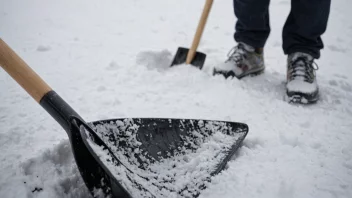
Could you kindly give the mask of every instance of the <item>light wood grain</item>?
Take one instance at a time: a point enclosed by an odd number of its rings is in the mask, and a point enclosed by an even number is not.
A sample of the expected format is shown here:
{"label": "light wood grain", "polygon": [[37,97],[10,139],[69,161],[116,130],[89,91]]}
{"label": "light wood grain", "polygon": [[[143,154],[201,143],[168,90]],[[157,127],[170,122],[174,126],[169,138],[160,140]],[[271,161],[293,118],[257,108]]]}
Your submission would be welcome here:
{"label": "light wood grain", "polygon": [[186,64],[190,64],[194,57],[202,36],[207,20],[208,17],[213,3],[213,0],[207,0],[202,13],[197,29],[193,40],[192,45],[188,53],[186,61]]}
{"label": "light wood grain", "polygon": [[3,69],[27,91],[32,97],[34,99],[39,103],[42,97],[48,92],[52,90],[25,62],[0,38],[0,64]]}

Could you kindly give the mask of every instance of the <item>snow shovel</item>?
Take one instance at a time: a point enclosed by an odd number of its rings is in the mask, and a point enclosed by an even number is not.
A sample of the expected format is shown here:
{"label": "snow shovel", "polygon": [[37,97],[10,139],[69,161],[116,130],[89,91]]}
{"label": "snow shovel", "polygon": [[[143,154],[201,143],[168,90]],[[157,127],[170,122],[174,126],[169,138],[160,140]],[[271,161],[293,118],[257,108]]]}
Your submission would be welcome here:
{"label": "snow shovel", "polygon": [[200,69],[202,69],[203,66],[206,58],[206,54],[199,52],[196,51],[200,41],[206,22],[213,3],[213,0],[206,0],[206,4],[205,5],[198,25],[197,30],[194,37],[193,42],[190,49],[182,47],[179,47],[173,60],[171,64],[171,67],[177,65],[183,64],[185,63],[189,65],[190,64]]}
{"label": "snow shovel", "polygon": [[226,164],[242,143],[248,132],[248,126],[243,123],[230,122],[211,120],[187,119],[155,118],[124,118],[86,122],[21,59],[4,41],[0,38],[0,66],[19,84],[58,122],[68,135],[75,161],[83,180],[93,197],[120,197],[124,198],[139,197],[197,197],[208,184],[213,176],[223,170]]}

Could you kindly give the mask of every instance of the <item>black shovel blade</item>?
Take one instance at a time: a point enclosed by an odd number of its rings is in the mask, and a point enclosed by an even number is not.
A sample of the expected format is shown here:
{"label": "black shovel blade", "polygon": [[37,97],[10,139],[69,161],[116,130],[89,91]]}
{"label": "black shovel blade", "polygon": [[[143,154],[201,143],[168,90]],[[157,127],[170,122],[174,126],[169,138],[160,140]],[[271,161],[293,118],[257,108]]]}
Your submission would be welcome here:
{"label": "black shovel blade", "polygon": [[205,183],[211,181],[211,177],[223,170],[226,164],[241,145],[248,132],[248,126],[243,123],[210,120],[158,118],[123,118],[91,122],[87,123],[54,91],[50,91],[41,99],[40,104],[66,131],[69,137],[73,154],[80,173],[91,194],[95,197],[117,197],[121,198],[142,197],[150,198],[169,197],[197,197],[205,187]]}
{"label": "black shovel blade", "polygon": [[248,126],[243,123],[207,120],[185,119],[150,118],[123,118],[117,119],[97,121],[86,124],[81,123],[80,131],[83,140],[87,147],[104,169],[107,176],[104,183],[110,186],[101,186],[100,180],[96,185],[104,189],[111,189],[111,196],[116,197],[197,197],[205,187],[205,182],[211,181],[211,177],[223,170],[226,164],[237,150],[248,133]]}
{"label": "black shovel blade", "polygon": [[[176,65],[185,64],[186,62],[187,56],[189,49],[187,48],[179,47],[173,60],[171,64],[171,67]],[[203,66],[206,59],[206,54],[200,52],[196,52],[196,53],[192,61],[191,60],[191,65],[192,65],[200,69],[202,69]]]}

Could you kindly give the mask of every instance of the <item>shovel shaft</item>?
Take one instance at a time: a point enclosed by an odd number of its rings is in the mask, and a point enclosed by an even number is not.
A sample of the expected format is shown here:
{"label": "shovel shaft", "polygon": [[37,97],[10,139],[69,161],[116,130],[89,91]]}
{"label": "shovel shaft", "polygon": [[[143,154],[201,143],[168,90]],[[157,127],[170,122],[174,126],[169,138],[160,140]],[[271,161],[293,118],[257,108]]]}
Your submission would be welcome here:
{"label": "shovel shaft", "polygon": [[204,28],[213,3],[213,0],[206,0],[206,3],[204,7],[203,12],[200,19],[195,35],[193,41],[192,45],[188,53],[186,61],[186,64],[190,64],[194,57],[198,46],[200,42],[201,37],[203,33]]}
{"label": "shovel shaft", "polygon": [[28,92],[32,97],[34,99],[39,103],[42,97],[48,92],[52,90],[25,62],[0,38],[0,64],[2,68]]}

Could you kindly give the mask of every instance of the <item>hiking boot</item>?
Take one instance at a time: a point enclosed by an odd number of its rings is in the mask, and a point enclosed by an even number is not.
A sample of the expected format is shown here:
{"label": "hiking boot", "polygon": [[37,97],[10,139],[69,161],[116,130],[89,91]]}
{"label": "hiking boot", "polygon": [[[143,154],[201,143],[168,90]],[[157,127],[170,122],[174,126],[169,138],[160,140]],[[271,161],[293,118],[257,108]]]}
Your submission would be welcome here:
{"label": "hiking boot", "polygon": [[307,104],[316,102],[319,98],[319,89],[317,83],[315,70],[318,70],[318,65],[314,63],[314,59],[311,55],[304,53],[298,52],[289,55],[287,61],[287,75],[286,94],[286,98],[289,102],[296,103]]}
{"label": "hiking boot", "polygon": [[265,66],[264,67],[263,48],[254,48],[244,43],[240,43],[232,49],[228,54],[228,59],[223,63],[214,67],[213,74],[214,75],[222,74],[225,78],[232,77],[236,77],[239,79],[249,75],[258,75],[264,72]]}

